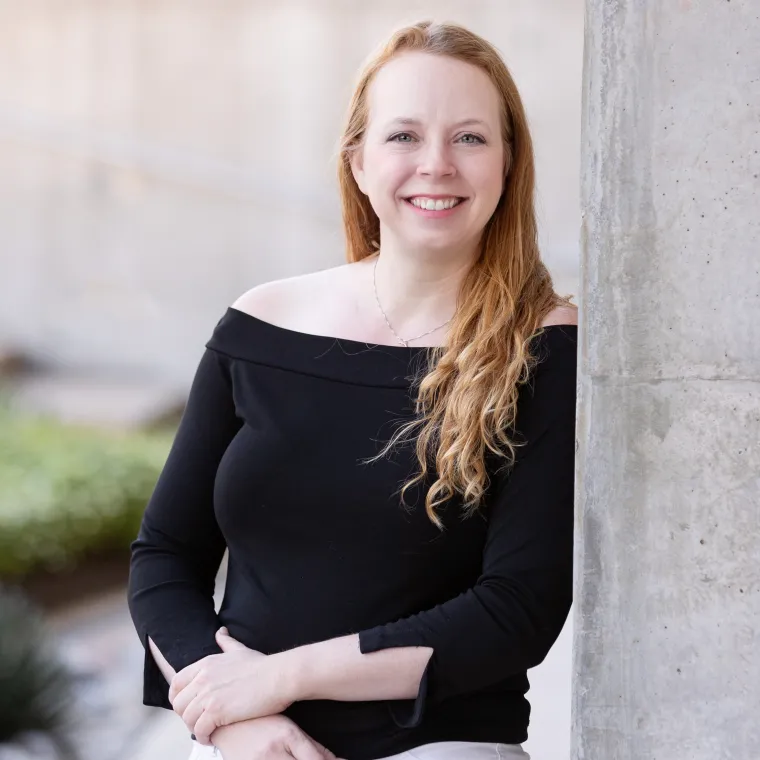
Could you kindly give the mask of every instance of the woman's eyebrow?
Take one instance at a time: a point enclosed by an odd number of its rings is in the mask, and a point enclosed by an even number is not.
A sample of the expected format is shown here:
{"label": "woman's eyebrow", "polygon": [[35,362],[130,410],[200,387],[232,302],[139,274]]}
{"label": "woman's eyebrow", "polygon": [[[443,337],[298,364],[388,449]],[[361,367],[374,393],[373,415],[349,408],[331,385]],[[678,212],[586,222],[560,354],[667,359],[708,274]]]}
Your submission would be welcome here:
{"label": "woman's eyebrow", "polygon": [[[390,121],[387,125],[387,127],[394,125],[407,125],[418,126],[422,123],[419,119],[412,117],[399,117]],[[476,126],[487,127],[487,123],[482,120],[473,118],[468,118],[451,125],[452,128],[459,128],[465,126]]]}

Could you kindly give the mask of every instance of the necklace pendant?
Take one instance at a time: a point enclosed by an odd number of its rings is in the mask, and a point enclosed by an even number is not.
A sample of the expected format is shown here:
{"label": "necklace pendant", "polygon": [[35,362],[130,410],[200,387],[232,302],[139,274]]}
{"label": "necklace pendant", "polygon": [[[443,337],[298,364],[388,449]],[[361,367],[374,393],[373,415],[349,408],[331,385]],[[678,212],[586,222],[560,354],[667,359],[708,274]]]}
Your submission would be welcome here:
{"label": "necklace pendant", "polygon": [[408,340],[400,339],[403,346],[405,347],[409,347],[409,342]]}

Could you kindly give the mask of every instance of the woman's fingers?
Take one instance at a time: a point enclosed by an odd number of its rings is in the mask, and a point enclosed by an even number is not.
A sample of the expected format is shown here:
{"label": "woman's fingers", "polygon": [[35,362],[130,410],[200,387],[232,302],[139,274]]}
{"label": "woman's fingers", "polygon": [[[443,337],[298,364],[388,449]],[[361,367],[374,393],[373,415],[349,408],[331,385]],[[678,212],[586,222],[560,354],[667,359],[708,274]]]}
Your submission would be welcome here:
{"label": "woman's fingers", "polygon": [[224,760],[337,760],[335,755],[302,731],[294,722],[281,715],[242,721],[218,728],[213,733],[213,742],[219,749]]}
{"label": "woman's fingers", "polygon": [[315,740],[311,739],[314,744],[322,754],[321,756],[326,760],[338,760],[332,752]]}
{"label": "woman's fingers", "polygon": [[288,749],[293,757],[297,760],[334,760],[334,755],[303,733],[299,732],[288,738]]}
{"label": "woman's fingers", "polygon": [[325,760],[338,760],[334,754],[329,750],[318,742],[312,739],[317,748],[321,751]]}

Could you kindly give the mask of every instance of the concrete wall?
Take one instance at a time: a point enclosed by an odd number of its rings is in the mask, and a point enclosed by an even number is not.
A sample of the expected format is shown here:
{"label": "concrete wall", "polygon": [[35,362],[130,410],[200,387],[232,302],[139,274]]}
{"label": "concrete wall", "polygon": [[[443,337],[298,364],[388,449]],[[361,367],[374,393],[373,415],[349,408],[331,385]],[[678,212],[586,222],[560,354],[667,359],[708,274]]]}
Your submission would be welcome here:
{"label": "concrete wall", "polygon": [[578,473],[579,530],[577,543],[572,758],[578,760],[756,760],[760,755],[760,276],[760,59],[758,9],[754,0],[707,3],[655,0],[649,3],[588,0],[587,9],[582,205],[584,219]]}
{"label": "concrete wall", "polygon": [[522,89],[537,141],[545,256],[563,291],[577,293],[578,159],[582,25],[581,0],[355,2],[332,0],[270,3],[235,0],[191,4],[185,0],[23,0],[0,0],[0,343],[9,342],[55,364],[187,380],[203,342],[228,303],[258,282],[341,263],[343,252],[333,155],[354,77],[363,59],[395,25],[427,16],[464,22],[500,46]]}

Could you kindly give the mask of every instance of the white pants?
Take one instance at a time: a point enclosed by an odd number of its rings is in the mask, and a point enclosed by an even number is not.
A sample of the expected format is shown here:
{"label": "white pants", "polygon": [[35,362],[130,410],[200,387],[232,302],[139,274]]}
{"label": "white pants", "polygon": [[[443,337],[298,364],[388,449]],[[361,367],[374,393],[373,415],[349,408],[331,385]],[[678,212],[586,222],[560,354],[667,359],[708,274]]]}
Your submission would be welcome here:
{"label": "white pants", "polygon": [[203,745],[192,739],[192,749],[188,760],[202,760],[214,758],[218,760],[223,760],[221,752],[218,748],[209,746]]}
{"label": "white pants", "polygon": [[[530,755],[524,751],[520,744],[510,744],[467,742],[439,742],[419,746],[409,751],[379,760],[530,760]],[[221,752],[216,748],[205,746],[193,741],[193,746],[191,754],[188,760],[203,760],[215,758],[219,760],[223,760]]]}
{"label": "white pants", "polygon": [[488,743],[476,742],[439,742],[419,746],[413,749],[381,760],[530,760],[529,754],[525,752],[519,744]]}

